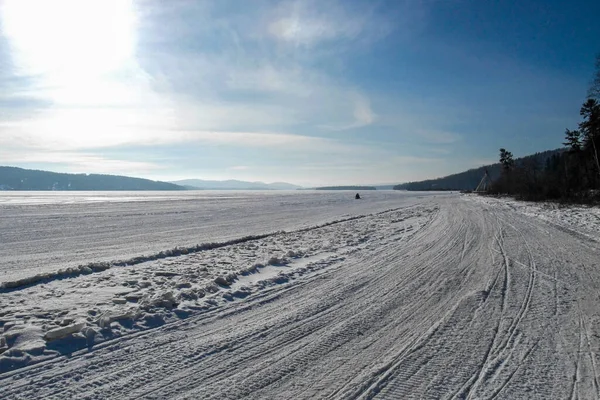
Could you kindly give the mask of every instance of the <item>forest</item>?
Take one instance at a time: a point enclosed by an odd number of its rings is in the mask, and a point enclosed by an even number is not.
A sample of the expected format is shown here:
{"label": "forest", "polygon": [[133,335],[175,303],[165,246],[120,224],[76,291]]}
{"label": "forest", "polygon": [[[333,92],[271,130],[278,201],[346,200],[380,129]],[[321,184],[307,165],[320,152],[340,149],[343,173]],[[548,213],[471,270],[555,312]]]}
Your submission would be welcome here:
{"label": "forest", "polygon": [[[454,191],[458,190],[465,191],[471,191],[475,189],[481,181],[486,172],[491,180],[495,181],[499,179],[502,173],[502,166],[499,162],[494,164],[488,165],[443,177],[421,181],[417,181],[404,183],[394,186],[394,190],[423,191]],[[514,160],[515,165],[526,165],[530,164],[539,165],[545,165],[546,161],[555,155],[562,153],[564,149],[558,149],[541,152],[520,158]]]}
{"label": "forest", "polygon": [[581,203],[595,203],[600,202],[600,164],[599,156],[600,144],[600,55],[597,55],[594,77],[586,99],[580,109],[581,121],[576,129],[566,129],[563,145],[564,151],[554,154],[543,164],[536,162],[515,163],[512,153],[506,149],[500,149],[500,160],[501,171],[500,176],[492,183],[490,194],[507,194],[520,199],[537,201],[552,200]]}

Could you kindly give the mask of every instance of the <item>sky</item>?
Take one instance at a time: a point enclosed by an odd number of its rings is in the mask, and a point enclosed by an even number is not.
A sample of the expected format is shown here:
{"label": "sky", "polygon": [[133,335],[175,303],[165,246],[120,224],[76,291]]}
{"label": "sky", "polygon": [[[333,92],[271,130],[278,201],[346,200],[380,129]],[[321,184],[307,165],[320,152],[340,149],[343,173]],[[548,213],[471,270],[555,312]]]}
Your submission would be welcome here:
{"label": "sky", "polygon": [[561,146],[565,128],[575,128],[593,73],[595,55],[600,53],[600,4],[597,0],[547,1],[415,0],[168,0],[0,0],[0,164],[62,172],[108,173],[164,180],[195,178],[282,181],[303,185],[398,183],[442,176],[497,161],[500,146],[520,156]]}

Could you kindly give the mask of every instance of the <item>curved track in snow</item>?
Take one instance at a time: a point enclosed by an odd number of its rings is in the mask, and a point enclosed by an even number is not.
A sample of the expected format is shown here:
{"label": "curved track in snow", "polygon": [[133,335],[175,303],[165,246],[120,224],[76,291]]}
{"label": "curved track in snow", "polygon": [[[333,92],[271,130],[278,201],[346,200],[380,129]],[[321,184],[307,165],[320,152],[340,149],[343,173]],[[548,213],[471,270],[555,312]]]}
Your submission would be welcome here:
{"label": "curved track in snow", "polygon": [[[541,220],[456,197],[431,199],[427,222],[409,236],[369,241],[320,271],[283,284],[268,286],[251,296],[161,327],[117,338],[98,346],[0,375],[0,389],[3,398],[202,398],[213,399],[266,398],[310,399],[314,398],[359,399],[595,399],[600,395],[599,379],[600,253],[597,242],[576,236]],[[371,218],[386,218],[386,213]]]}

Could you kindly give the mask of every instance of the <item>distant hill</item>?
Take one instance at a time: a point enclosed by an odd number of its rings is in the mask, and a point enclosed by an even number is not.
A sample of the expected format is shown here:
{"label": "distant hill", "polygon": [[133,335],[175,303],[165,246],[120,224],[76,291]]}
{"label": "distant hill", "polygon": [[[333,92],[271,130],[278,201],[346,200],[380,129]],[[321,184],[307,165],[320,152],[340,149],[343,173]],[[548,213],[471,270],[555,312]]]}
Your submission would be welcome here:
{"label": "distant hill", "polygon": [[295,190],[300,188],[300,186],[295,185],[283,182],[268,183],[260,182],[254,182],[235,180],[226,180],[222,181],[214,180],[187,179],[185,180],[174,181],[171,183],[183,186],[190,189],[219,190]]}
{"label": "distant hill", "polygon": [[138,178],[111,175],[91,174],[75,174],[59,173],[44,171],[23,169],[14,167],[4,167],[0,166],[0,190],[49,191],[47,190],[68,191],[104,191],[171,190],[186,190],[183,187],[169,183]]}
{"label": "distant hill", "polygon": [[[395,190],[423,191],[446,190],[474,190],[480,182],[487,170],[492,181],[496,180],[501,174],[501,166],[498,162],[497,163],[440,178],[414,182],[405,183],[394,186]],[[547,160],[554,155],[563,152],[563,149],[559,149],[541,152],[517,159],[514,161],[518,165],[529,162],[535,162],[543,168]]]}
{"label": "distant hill", "polygon": [[316,190],[376,190],[376,187],[370,186],[327,186],[325,187],[318,187],[314,189]]}
{"label": "distant hill", "polygon": [[392,190],[396,185],[391,184],[387,184],[385,185],[375,185],[374,187],[378,190]]}

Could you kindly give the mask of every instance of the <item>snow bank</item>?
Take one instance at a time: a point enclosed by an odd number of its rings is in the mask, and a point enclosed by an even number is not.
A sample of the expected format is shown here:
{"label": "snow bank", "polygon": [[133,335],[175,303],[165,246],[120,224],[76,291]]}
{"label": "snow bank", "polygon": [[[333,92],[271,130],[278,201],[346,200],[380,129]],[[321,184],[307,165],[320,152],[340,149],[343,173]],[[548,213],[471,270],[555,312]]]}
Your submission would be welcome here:
{"label": "snow bank", "polygon": [[304,233],[317,229],[327,227],[341,223],[357,220],[399,210],[402,208],[398,208],[371,214],[356,216],[340,219],[309,227],[299,229],[295,231],[286,232],[282,230],[269,233],[254,235],[250,235],[222,242],[209,242],[188,247],[178,247],[153,254],[137,256],[129,259],[106,262],[94,262],[85,264],[75,267],[66,268],[53,272],[42,273],[27,277],[15,280],[9,280],[0,283],[0,293],[15,289],[60,279],[71,278],[97,272],[101,272],[114,267],[120,267],[131,266],[161,259],[172,258],[239,244],[252,241],[268,238],[279,234],[294,233]]}

